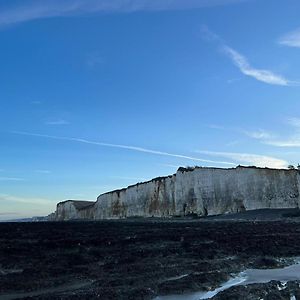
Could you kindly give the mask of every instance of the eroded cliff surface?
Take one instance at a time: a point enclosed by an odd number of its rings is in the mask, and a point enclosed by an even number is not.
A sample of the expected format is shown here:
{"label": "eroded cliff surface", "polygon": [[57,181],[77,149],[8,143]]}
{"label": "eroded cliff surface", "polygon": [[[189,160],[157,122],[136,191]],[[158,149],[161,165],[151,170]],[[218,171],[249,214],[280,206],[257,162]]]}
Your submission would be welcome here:
{"label": "eroded cliff surface", "polygon": [[85,219],[93,219],[93,215],[91,212],[95,203],[96,202],[88,201],[84,201],[66,200],[68,201],[61,202],[57,204],[57,206],[55,214],[50,220],[64,221],[64,220]]}
{"label": "eroded cliff surface", "polygon": [[138,216],[143,217],[157,217],[180,216],[191,214],[196,214],[202,216],[256,209],[269,208],[290,208],[299,207],[300,201],[300,176],[298,170],[273,169],[249,167],[239,167],[230,169],[210,168],[197,168],[191,169],[179,168],[176,174],[166,177],[157,178],[147,182],[137,184],[121,190],[114,191],[100,195],[95,203],[89,202],[85,204],[81,201],[69,201],[58,203],[56,214],[56,220],[83,219],[89,219],[93,220],[132,217]]}

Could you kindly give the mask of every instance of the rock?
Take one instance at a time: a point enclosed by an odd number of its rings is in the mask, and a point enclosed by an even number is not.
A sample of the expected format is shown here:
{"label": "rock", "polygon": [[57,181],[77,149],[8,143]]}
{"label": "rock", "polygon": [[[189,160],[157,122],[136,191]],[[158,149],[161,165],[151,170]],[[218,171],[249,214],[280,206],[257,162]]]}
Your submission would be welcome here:
{"label": "rock", "polygon": [[89,220],[112,219],[134,217],[155,217],[194,216],[205,216],[241,212],[250,210],[272,208],[298,208],[300,201],[299,193],[300,187],[300,176],[298,170],[276,169],[249,167],[239,167],[230,169],[214,168],[179,168],[176,174],[170,176],[156,178],[150,181],[133,185],[123,189],[110,192],[100,195],[95,202],[75,201],[69,200],[58,204],[55,216],[55,220],[85,219]]}
{"label": "rock", "polygon": [[92,219],[92,214],[89,214],[90,210],[90,208],[94,206],[94,202],[90,201],[84,201],[66,200],[68,201],[61,202],[57,204],[57,208],[55,213],[55,217],[51,216],[50,220],[62,221],[65,220],[88,219]]}

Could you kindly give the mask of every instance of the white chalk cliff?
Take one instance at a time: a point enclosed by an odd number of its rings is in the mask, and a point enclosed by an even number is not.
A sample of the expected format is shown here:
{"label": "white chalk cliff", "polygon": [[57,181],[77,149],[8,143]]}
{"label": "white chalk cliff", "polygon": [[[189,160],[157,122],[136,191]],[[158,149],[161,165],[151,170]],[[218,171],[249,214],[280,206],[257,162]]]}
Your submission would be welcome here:
{"label": "white chalk cliff", "polygon": [[238,166],[240,167],[228,169],[195,167],[197,168],[179,168],[176,174],[165,177],[156,178],[150,181],[134,185],[127,188],[106,193],[99,196],[96,202],[74,201],[70,200],[58,203],[54,220],[64,220],[77,219],[94,220],[133,217],[158,217],[181,216],[192,214],[203,216],[257,209],[270,208],[292,208],[299,207],[300,201],[300,174],[298,170],[275,169]]}

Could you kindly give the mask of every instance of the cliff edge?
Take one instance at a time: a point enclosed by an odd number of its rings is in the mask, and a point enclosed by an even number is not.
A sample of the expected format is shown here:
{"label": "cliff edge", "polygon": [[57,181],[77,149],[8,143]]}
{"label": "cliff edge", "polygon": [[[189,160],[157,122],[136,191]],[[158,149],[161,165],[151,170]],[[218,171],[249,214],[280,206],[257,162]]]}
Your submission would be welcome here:
{"label": "cliff edge", "polygon": [[183,216],[191,214],[202,216],[239,212],[247,210],[270,208],[298,208],[300,203],[300,175],[298,170],[276,169],[239,166],[231,169],[198,167],[192,168],[179,168],[175,174],[169,176],[156,178],[146,182],[133,185],[123,189],[113,191],[100,195],[96,202],[90,201],[78,201],[70,200],[58,203],[54,218],[56,220],[68,220],[75,219],[90,220],[111,219],[131,217],[160,217]]}

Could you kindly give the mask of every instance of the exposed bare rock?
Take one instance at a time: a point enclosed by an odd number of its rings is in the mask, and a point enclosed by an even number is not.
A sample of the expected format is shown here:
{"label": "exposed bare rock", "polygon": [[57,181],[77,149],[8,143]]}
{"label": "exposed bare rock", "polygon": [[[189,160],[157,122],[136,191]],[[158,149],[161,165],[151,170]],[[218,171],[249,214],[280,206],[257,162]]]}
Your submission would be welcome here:
{"label": "exposed bare rock", "polygon": [[195,167],[197,168],[179,168],[176,174],[169,176],[156,178],[150,181],[133,185],[123,189],[110,192],[100,195],[96,202],[78,201],[67,201],[57,204],[56,220],[85,219],[94,220],[133,217],[159,217],[182,216],[191,214],[201,216],[240,212],[248,210],[271,208],[294,208],[299,207],[300,199],[299,195],[300,185],[300,176],[298,170],[276,169],[249,167],[240,167],[228,169]]}
{"label": "exposed bare rock", "polygon": [[82,219],[87,219],[92,217],[93,216],[88,214],[90,207],[92,207],[93,206],[95,202],[91,201],[86,201],[66,200],[68,201],[61,202],[57,204],[57,208],[55,214],[55,220],[59,221],[63,220]]}

